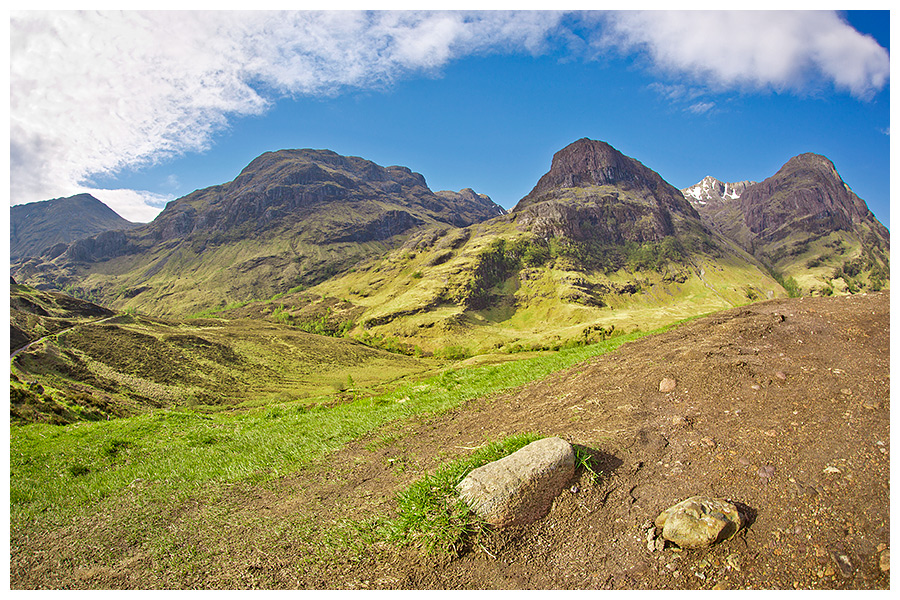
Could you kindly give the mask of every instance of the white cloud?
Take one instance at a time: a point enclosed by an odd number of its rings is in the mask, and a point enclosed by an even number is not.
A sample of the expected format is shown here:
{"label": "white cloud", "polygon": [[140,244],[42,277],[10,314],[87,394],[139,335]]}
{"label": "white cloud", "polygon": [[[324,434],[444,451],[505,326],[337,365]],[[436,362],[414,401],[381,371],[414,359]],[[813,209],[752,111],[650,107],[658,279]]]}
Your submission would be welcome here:
{"label": "white cloud", "polygon": [[[91,176],[106,175],[210,147],[214,138],[232,119],[265,113],[281,96],[334,95],[351,88],[381,89],[404,77],[438,72],[447,62],[472,54],[492,52],[526,52],[537,54],[558,47],[584,59],[597,39],[625,53],[642,52],[656,67],[679,76],[687,73],[694,81],[659,89],[700,111],[698,84],[711,88],[740,87],[797,90],[819,77],[862,98],[885,85],[888,75],[888,53],[829,12],[779,13],[733,12],[565,13],[551,12],[383,12],[85,12],[38,11],[10,13],[10,191],[12,204],[82,192]],[[117,212],[139,222],[161,206],[159,199],[144,192],[94,190],[97,197],[118,198]]]}
{"label": "white cloud", "polygon": [[[264,113],[280,95],[330,95],[349,87],[378,88],[416,72],[435,71],[454,58],[477,52],[522,50],[535,53],[545,49],[563,14],[550,12],[238,12],[43,12],[12,12],[10,22],[10,187],[12,204],[57,197],[95,175],[112,174],[124,168],[150,164],[181,153],[206,149],[231,118]],[[132,219],[145,219],[145,210],[122,215]]]}
{"label": "white cloud", "polygon": [[144,223],[152,221],[168,202],[176,198],[171,195],[160,195],[145,191],[124,189],[113,190],[82,188],[73,193],[89,193],[104,203],[125,219],[138,223]]}
{"label": "white cloud", "polygon": [[684,109],[688,112],[695,114],[704,114],[710,111],[716,106],[714,102],[697,102]]}
{"label": "white cloud", "polygon": [[642,52],[655,68],[675,76],[687,75],[694,81],[715,90],[741,88],[801,92],[824,82],[864,99],[885,86],[889,76],[889,54],[872,37],[862,35],[842,20],[837,13],[826,11],[660,11],[635,12],[610,12],[606,16],[608,27],[599,42],[602,46],[616,48],[623,53]]}

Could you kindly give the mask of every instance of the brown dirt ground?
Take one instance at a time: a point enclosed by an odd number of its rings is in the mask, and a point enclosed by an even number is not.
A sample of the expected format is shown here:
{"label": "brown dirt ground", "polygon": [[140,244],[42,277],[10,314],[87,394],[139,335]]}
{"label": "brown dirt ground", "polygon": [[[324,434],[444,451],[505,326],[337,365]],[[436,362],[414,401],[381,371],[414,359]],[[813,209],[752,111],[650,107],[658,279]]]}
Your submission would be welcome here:
{"label": "brown dirt ground", "polygon": [[[866,295],[767,301],[698,319],[666,333],[627,344],[619,350],[509,392],[475,400],[449,412],[391,424],[295,475],[262,485],[239,484],[175,505],[171,501],[130,506],[127,498],[38,540],[19,540],[11,559],[11,587],[217,588],[618,589],[889,589],[889,574],[878,566],[890,538],[889,495],[889,292]],[[423,555],[379,543],[356,552],[345,544],[324,542],[348,520],[390,515],[395,508],[394,494],[437,466],[487,441],[527,430],[560,437],[591,449],[603,471],[599,480],[584,472],[558,497],[548,515],[533,525],[478,537],[456,557]],[[647,523],[668,506],[699,493],[738,502],[752,522],[739,536],[704,551],[647,550]],[[166,528],[174,541],[161,553],[140,540],[140,530]],[[658,391],[662,378],[674,378],[678,386],[669,394]],[[140,522],[124,518],[140,510]],[[201,524],[226,523],[212,531]],[[770,478],[761,467],[775,467]]]}

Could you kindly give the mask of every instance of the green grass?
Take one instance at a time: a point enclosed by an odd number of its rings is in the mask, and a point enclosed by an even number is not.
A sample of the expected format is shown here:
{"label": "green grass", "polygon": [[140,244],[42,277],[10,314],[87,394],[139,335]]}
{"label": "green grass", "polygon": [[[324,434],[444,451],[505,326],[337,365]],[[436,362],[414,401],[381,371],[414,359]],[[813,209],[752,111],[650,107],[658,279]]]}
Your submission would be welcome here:
{"label": "green grass", "polygon": [[470,536],[481,531],[484,524],[457,495],[455,487],[472,470],[508,455],[543,436],[533,433],[524,433],[485,445],[468,456],[449,463],[421,479],[399,494],[397,498],[399,516],[385,526],[388,539],[393,542],[420,547],[427,552],[448,552],[456,554],[460,551]]}
{"label": "green grass", "polygon": [[474,368],[450,369],[422,381],[405,384],[390,392],[329,407],[313,406],[295,401],[252,411],[224,412],[206,415],[188,411],[160,411],[123,419],[58,426],[34,424],[10,428],[10,499],[11,523],[28,523],[36,518],[63,522],[97,500],[122,493],[136,483],[163,497],[194,492],[210,482],[265,481],[290,473],[388,422],[419,414],[441,412],[471,399],[527,383],[594,356],[606,353],[644,334],[633,333],[590,346],[575,348],[527,359]]}

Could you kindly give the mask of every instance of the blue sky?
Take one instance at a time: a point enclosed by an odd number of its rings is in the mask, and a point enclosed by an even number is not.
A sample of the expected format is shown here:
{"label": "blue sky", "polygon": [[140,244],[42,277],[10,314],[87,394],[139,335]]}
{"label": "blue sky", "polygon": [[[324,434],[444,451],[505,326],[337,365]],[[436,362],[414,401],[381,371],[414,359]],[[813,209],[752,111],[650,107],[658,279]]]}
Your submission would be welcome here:
{"label": "blue sky", "polygon": [[[514,13],[384,13],[327,15],[305,12],[271,20],[258,13],[241,20],[191,19],[136,13],[98,15],[14,13],[11,22],[11,204],[89,191],[130,220],[149,221],[169,199],[233,179],[253,158],[266,151],[287,148],[326,148],[386,165],[401,164],[423,174],[432,190],[470,187],[510,209],[548,169],[553,153],[580,137],[603,140],[655,170],[676,187],[687,187],[709,174],[725,181],[763,180],[796,154],[812,151],[830,157],[844,179],[888,227],[890,179],[889,12],[818,13],[810,13]],[[78,30],[82,44],[67,34]]]}

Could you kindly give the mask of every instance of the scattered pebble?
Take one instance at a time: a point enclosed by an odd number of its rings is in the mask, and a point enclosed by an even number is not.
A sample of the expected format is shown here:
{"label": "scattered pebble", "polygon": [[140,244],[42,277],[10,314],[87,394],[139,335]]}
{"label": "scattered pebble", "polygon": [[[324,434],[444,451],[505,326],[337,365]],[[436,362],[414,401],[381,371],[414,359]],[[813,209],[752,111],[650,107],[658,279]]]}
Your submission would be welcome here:
{"label": "scattered pebble", "polygon": [[832,552],[832,558],[840,570],[841,574],[844,578],[849,578],[852,573],[852,564],[849,557],[845,554],[840,552]]}
{"label": "scattered pebble", "polygon": [[739,555],[731,554],[726,557],[725,561],[727,566],[730,567],[736,571],[740,572],[741,570],[740,560]]}
{"label": "scattered pebble", "polygon": [[786,375],[782,371],[778,371],[775,373],[775,377],[781,380],[786,380]]}
{"label": "scattered pebble", "polygon": [[667,393],[675,390],[676,385],[676,381],[671,378],[665,378],[660,381],[659,387],[659,391],[663,393]]}
{"label": "scattered pebble", "polygon": [[775,466],[771,465],[765,465],[760,467],[758,471],[758,476],[764,479],[770,479],[773,477],[776,470]]}
{"label": "scattered pebble", "polygon": [[748,466],[750,465],[750,461],[747,457],[742,457],[738,459],[739,464],[743,466]]}
{"label": "scattered pebble", "polygon": [[841,393],[845,395],[852,395],[852,391],[851,390],[847,388],[843,388],[842,390],[841,388]]}
{"label": "scattered pebble", "polygon": [[888,572],[890,569],[890,550],[886,548],[881,554],[879,558],[879,567],[882,572]]}
{"label": "scattered pebble", "polygon": [[823,469],[824,474],[825,473],[840,474],[841,470],[833,466],[828,466]]}

